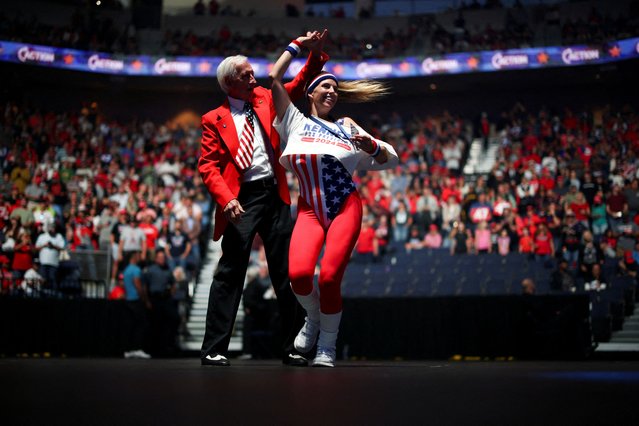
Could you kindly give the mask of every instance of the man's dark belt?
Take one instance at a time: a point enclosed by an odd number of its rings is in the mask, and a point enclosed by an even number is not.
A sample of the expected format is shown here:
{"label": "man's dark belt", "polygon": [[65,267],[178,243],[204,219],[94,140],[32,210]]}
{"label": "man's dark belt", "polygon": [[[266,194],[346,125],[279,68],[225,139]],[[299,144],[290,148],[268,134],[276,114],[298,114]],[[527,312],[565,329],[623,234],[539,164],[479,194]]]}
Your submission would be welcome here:
{"label": "man's dark belt", "polygon": [[255,190],[266,189],[271,188],[276,186],[276,182],[275,178],[272,177],[268,178],[262,179],[246,182],[241,183],[241,190]]}

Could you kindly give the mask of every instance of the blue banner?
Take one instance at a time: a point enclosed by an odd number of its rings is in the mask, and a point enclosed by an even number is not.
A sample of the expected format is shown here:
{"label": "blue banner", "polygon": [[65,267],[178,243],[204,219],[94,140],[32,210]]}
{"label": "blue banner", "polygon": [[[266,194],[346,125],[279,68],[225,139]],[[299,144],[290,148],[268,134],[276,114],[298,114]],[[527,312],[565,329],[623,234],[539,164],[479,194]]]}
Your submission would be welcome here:
{"label": "blue banner", "polygon": [[[349,61],[331,60],[326,66],[328,70],[343,79],[420,77],[441,74],[451,74],[559,67],[599,64],[626,60],[639,57],[639,37],[612,42],[601,46],[578,45],[563,47],[539,47],[535,48],[459,53],[434,56],[383,60]],[[195,77],[215,77],[217,67],[223,57],[185,57],[117,55],[20,43],[0,41],[0,61],[19,63],[79,71],[123,75]],[[273,63],[263,58],[249,58],[257,78],[266,78]],[[296,75],[304,64],[304,59],[295,59],[287,72],[288,78]]]}

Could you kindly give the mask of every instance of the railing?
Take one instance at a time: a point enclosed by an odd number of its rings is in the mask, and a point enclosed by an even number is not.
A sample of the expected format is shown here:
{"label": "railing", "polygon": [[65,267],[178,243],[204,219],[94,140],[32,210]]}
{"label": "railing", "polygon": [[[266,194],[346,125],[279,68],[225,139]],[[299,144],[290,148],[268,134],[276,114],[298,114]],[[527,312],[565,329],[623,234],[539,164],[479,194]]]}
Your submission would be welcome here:
{"label": "railing", "polygon": [[109,293],[107,281],[103,280],[79,279],[72,281],[60,281],[55,287],[47,285],[44,280],[36,279],[3,278],[0,293],[0,297],[6,298],[57,299],[106,299]]}
{"label": "railing", "polygon": [[0,289],[0,296],[7,297],[48,298],[72,298],[103,299],[107,297],[110,289],[108,285],[112,266],[111,252],[96,250],[78,250],[69,252],[70,258],[59,263],[56,282],[46,284],[44,280],[9,277],[2,278],[2,285]]}
{"label": "railing", "polygon": [[79,279],[84,280],[96,281],[103,280],[108,283],[111,273],[112,261],[111,250],[76,250],[69,253],[71,258],[71,263],[75,263],[75,265],[69,265],[72,267],[78,266]]}

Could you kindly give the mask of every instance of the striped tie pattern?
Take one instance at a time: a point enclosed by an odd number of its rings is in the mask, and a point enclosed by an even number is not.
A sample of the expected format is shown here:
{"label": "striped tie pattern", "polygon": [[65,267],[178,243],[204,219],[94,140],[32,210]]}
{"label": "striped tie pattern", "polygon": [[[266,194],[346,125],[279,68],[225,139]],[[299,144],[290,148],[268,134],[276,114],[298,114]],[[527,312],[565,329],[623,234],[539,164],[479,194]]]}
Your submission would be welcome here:
{"label": "striped tie pattern", "polygon": [[251,166],[253,157],[254,147],[253,143],[254,141],[254,131],[255,127],[254,120],[254,112],[250,103],[246,102],[244,106],[245,123],[239,140],[239,148],[235,159],[243,172]]}

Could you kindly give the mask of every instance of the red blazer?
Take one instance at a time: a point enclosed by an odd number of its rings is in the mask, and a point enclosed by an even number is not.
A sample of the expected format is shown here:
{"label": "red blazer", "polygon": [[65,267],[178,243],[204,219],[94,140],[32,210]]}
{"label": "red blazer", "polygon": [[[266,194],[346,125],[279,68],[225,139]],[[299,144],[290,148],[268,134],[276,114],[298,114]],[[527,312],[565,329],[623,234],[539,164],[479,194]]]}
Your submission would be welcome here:
{"label": "red blazer", "polygon": [[[218,240],[222,235],[227,225],[227,220],[223,213],[223,208],[233,199],[237,198],[242,181],[242,173],[235,160],[239,144],[237,133],[227,98],[221,106],[209,112],[202,117],[202,131],[201,152],[198,164],[198,169],[206,186],[216,203],[214,240]],[[272,124],[276,117],[271,91],[262,87],[255,87],[253,96],[252,105],[266,136],[265,141],[270,141],[275,155],[276,162],[273,166],[278,184],[278,192],[283,201],[290,205],[290,198],[284,169],[278,162],[281,152],[279,135]],[[328,57],[323,52],[320,57],[310,54],[305,65],[291,82],[284,85],[292,100],[295,101],[303,97],[306,82],[320,72]]]}

